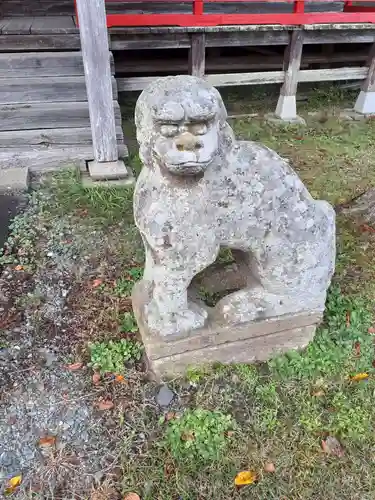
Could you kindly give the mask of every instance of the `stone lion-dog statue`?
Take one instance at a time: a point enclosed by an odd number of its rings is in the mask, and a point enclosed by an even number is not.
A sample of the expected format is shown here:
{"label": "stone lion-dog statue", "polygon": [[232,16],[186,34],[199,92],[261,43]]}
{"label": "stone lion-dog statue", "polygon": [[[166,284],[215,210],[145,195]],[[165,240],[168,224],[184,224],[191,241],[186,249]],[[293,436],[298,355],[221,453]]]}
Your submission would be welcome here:
{"label": "stone lion-dog statue", "polygon": [[143,313],[149,329],[162,335],[179,334],[202,328],[208,317],[207,308],[188,299],[187,289],[194,277],[217,259],[220,248],[235,249],[243,255],[246,266],[242,271],[246,286],[222,298],[215,307],[216,314],[226,323],[235,324],[305,311],[322,313],[325,307],[326,293],[334,270],[335,250],[335,212],[327,202],[314,200],[289,163],[269,148],[251,141],[237,141],[227,121],[227,113],[219,92],[202,79],[190,76],[174,76],[157,79],[141,93],[136,106],[135,119],[143,167],[136,184],[134,198],[135,221],[145,246],[146,260],[142,284],[147,285],[149,299]]}

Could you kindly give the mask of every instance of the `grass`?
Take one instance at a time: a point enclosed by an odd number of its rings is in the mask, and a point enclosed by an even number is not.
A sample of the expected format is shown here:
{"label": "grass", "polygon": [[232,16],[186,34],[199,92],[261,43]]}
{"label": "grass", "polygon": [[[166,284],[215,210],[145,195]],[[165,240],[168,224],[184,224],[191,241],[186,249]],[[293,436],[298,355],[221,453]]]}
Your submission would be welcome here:
{"label": "grass", "polygon": [[[119,424],[127,427],[127,437],[115,446],[122,459],[121,479],[117,486],[122,495],[131,491],[137,492],[143,500],[223,500],[240,498],[256,500],[373,500],[375,493],[375,435],[373,431],[375,412],[373,401],[375,392],[373,330],[373,308],[375,289],[375,235],[362,230],[360,221],[339,214],[337,224],[337,267],[333,285],[329,294],[324,322],[313,341],[304,352],[286,354],[259,366],[248,365],[191,367],[184,378],[171,381],[170,385],[178,396],[167,410],[160,410],[146,398],[154,386],[139,377],[127,385],[126,411],[119,416]],[[306,127],[277,127],[258,118],[232,120],[232,125],[238,138],[261,141],[289,159],[313,195],[336,204],[346,202],[375,183],[375,121],[346,122],[327,116],[310,116],[306,113],[317,108],[334,107],[343,95],[335,91],[314,93],[302,107],[308,122]],[[63,172],[51,178],[48,188],[53,195],[40,201],[40,211],[73,216],[76,222],[96,225],[119,239],[119,244],[109,251],[111,258],[102,285],[94,289],[85,287],[83,295],[87,312],[82,325],[89,331],[98,330],[96,366],[102,369],[111,336],[116,344],[119,334],[126,337],[126,358],[136,328],[130,308],[131,287],[142,275],[143,250],[132,219],[131,190],[83,189],[72,172]],[[259,96],[254,92],[252,101],[239,93],[231,93],[226,99],[232,111],[249,112],[260,107]],[[335,436],[340,442],[345,453],[341,458],[323,452],[320,442],[328,436]],[[258,478],[257,482],[239,489],[234,485],[235,475],[242,470],[254,471]],[[139,160],[134,152],[130,158],[135,171],[139,171]],[[123,350],[120,354],[115,364],[123,369]],[[274,464],[275,472],[265,472],[266,463]],[[352,379],[357,373],[367,373],[363,380]],[[125,127],[134,132],[133,124],[129,121]],[[21,244],[10,253],[17,256]],[[223,255],[224,261],[232,256]]]}

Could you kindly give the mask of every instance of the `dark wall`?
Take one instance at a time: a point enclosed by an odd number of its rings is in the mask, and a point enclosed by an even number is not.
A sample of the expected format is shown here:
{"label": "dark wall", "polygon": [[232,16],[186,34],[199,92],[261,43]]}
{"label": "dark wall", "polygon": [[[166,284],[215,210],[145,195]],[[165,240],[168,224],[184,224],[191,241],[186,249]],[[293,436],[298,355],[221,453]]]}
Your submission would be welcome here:
{"label": "dark wall", "polygon": [[0,0],[0,17],[27,16],[59,15],[74,15],[74,0]]}

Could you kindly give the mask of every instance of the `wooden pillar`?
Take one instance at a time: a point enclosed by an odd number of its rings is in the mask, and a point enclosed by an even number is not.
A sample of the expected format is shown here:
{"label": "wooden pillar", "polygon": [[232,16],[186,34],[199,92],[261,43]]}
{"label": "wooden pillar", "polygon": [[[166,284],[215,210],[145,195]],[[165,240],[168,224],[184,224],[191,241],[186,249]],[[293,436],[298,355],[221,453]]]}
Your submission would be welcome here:
{"label": "wooden pillar", "polygon": [[203,78],[205,74],[205,33],[191,33],[191,46],[189,54],[189,74],[198,77]]}
{"label": "wooden pillar", "polygon": [[284,68],[285,74],[284,83],[281,89],[275,113],[277,117],[287,121],[297,119],[296,100],[296,95],[298,80],[298,75],[300,68],[303,46],[303,30],[296,30],[291,33],[289,45],[286,47],[284,55]]}
{"label": "wooden pillar", "polygon": [[77,8],[87,92],[95,161],[96,165],[103,163],[103,168],[106,163],[117,162],[118,156],[112,86],[112,79],[110,65],[110,57],[104,0],[76,0]]}
{"label": "wooden pillar", "polygon": [[362,85],[361,90],[354,106],[354,110],[362,114],[375,114],[375,42],[371,49],[368,64],[369,67],[367,77]]}

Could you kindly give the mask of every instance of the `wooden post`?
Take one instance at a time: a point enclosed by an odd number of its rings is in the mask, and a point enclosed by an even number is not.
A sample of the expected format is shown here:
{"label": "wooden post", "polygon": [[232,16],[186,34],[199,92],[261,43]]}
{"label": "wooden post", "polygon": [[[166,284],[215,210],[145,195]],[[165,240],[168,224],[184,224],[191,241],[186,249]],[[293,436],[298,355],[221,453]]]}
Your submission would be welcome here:
{"label": "wooden post", "polygon": [[375,42],[371,49],[368,64],[369,67],[367,76],[362,85],[361,90],[354,106],[354,110],[362,114],[375,114]]}
{"label": "wooden post", "polygon": [[112,79],[110,65],[110,56],[104,0],[77,0],[77,8],[79,23],[81,43],[91,126],[95,162],[89,163],[89,170],[92,178],[96,180],[117,178],[127,176],[126,167],[122,162],[118,162],[118,152],[112,90]]}
{"label": "wooden post", "polygon": [[298,80],[298,73],[299,73],[303,47],[303,30],[295,30],[291,33],[289,45],[286,47],[284,57],[284,66],[285,76],[284,83],[281,89],[275,113],[277,117],[287,121],[298,119],[296,108],[296,95]]}
{"label": "wooden post", "polygon": [[189,53],[189,74],[198,77],[203,78],[205,74],[205,33],[191,33],[191,47]]}

